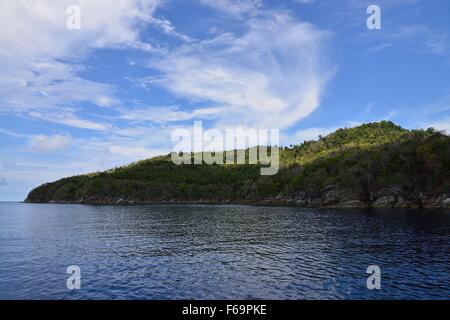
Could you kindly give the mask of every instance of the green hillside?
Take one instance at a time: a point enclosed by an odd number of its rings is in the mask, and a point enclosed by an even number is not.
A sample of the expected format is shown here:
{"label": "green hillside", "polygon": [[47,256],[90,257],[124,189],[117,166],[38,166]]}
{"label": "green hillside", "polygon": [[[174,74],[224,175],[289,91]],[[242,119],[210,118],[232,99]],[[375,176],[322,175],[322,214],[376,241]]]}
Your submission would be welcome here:
{"label": "green hillside", "polygon": [[308,141],[295,146],[280,149],[280,172],[274,176],[260,176],[260,165],[176,165],[171,162],[170,155],[153,158],[103,172],[67,178],[37,187],[27,197],[26,202],[115,203],[240,203],[277,205],[293,205],[314,207],[323,206],[359,207],[364,206],[389,207],[438,207],[450,205],[450,141],[450,137],[433,129],[423,130],[405,130],[389,121],[365,124],[354,128],[340,129],[331,134],[316,141]]}

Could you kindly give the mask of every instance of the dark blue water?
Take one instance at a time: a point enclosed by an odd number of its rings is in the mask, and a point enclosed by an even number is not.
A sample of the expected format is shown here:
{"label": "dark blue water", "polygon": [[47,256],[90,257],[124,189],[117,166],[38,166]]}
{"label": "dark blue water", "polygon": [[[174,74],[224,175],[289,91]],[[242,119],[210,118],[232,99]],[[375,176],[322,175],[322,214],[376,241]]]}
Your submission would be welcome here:
{"label": "dark blue water", "polygon": [[[352,210],[348,211],[232,206],[142,206],[128,207],[0,203],[0,299],[283,299],[450,299],[450,213],[443,211],[372,211]],[[81,290],[69,291],[66,286],[66,267],[77,264],[81,269]],[[381,290],[368,290],[366,285],[368,265],[378,265],[381,269]]]}

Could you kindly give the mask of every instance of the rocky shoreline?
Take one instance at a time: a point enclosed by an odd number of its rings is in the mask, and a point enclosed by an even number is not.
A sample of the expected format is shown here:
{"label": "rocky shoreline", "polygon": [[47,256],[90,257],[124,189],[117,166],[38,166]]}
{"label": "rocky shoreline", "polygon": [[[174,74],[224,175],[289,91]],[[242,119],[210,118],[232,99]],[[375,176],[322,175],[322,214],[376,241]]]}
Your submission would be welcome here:
{"label": "rocky shoreline", "polygon": [[47,203],[70,204],[107,205],[244,205],[267,206],[279,206],[313,208],[408,208],[412,209],[429,208],[450,208],[450,194],[445,193],[438,196],[432,196],[421,194],[408,194],[398,187],[394,187],[382,190],[374,194],[369,193],[365,195],[357,195],[348,190],[340,190],[335,186],[328,186],[321,191],[313,192],[308,192],[302,191],[293,196],[280,194],[278,196],[261,199],[213,199],[181,200],[177,199],[163,200],[159,199],[151,200],[117,199],[109,198],[101,199],[95,198],[81,199],[69,201],[60,200],[53,200],[46,202],[33,201],[25,200],[26,203]]}

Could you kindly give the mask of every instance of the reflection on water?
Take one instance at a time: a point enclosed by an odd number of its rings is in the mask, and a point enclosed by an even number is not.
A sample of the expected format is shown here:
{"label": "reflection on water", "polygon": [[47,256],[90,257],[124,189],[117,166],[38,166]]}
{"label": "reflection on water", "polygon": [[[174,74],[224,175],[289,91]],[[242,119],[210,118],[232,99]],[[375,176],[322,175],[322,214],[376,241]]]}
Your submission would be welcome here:
{"label": "reflection on water", "polygon": [[[233,206],[135,206],[131,207],[56,205],[38,205],[11,203],[0,203],[0,299],[228,299],[404,299],[449,299],[450,292],[450,213],[443,211],[422,211],[394,210],[376,211],[352,210],[327,210]],[[382,290],[371,291],[366,288],[366,267],[376,264],[382,268]],[[81,269],[81,290],[69,291],[66,287],[66,267],[77,264]]]}

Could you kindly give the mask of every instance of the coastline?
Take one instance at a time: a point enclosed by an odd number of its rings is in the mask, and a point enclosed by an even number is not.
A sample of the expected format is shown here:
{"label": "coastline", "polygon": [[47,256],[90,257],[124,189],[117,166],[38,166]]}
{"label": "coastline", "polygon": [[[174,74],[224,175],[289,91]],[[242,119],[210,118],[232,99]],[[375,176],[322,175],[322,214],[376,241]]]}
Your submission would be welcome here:
{"label": "coastline", "polygon": [[414,210],[429,209],[450,209],[450,205],[440,204],[436,202],[432,204],[411,205],[406,204],[400,205],[399,203],[392,205],[376,205],[364,203],[357,200],[353,201],[348,201],[341,203],[325,205],[315,204],[299,204],[298,201],[292,200],[279,200],[269,199],[256,201],[252,200],[244,201],[220,200],[208,200],[188,201],[174,200],[134,201],[119,199],[117,200],[78,201],[57,201],[53,200],[46,202],[40,202],[26,201],[20,202],[26,204],[58,204],[112,206],[129,206],[152,205],[168,206],[173,205],[185,205],[189,206],[194,205],[224,206],[224,205],[237,206],[249,206],[272,207],[292,207],[318,209],[410,209]]}

